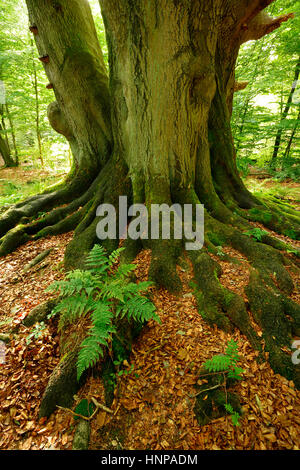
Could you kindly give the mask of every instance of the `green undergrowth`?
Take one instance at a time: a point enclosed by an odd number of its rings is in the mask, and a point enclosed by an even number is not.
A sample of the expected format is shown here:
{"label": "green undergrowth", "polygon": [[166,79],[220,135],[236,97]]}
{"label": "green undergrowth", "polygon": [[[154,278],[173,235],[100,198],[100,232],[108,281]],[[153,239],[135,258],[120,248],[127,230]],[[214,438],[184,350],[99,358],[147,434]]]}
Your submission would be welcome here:
{"label": "green undergrowth", "polygon": [[5,207],[9,205],[17,203],[31,196],[33,196],[43,191],[51,185],[62,178],[60,176],[53,175],[44,177],[41,179],[35,179],[24,182],[12,180],[7,180],[1,179],[1,172],[0,175],[0,207]]}
{"label": "green undergrowth", "polygon": [[300,203],[299,188],[295,185],[290,185],[286,182],[282,181],[274,181],[274,179],[268,179],[258,180],[253,178],[245,181],[247,187],[253,194],[253,195],[258,197],[261,196],[274,198],[280,200],[286,201],[292,203]]}

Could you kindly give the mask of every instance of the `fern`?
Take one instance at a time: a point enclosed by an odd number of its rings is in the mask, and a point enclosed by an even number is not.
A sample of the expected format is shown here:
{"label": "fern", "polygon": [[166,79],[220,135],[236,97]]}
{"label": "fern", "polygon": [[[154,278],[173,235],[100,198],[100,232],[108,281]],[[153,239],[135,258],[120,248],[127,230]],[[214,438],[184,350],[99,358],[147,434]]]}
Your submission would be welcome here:
{"label": "fern", "polygon": [[111,269],[118,261],[123,248],[118,249],[108,256],[103,247],[96,244],[87,257],[85,271],[77,270],[68,273],[65,280],[55,282],[46,290],[60,294],[61,301],[53,310],[49,316],[60,315],[59,330],[68,324],[73,323],[83,316],[90,315],[91,325],[86,338],[82,341],[78,357],[77,368],[77,376],[78,380],[86,369],[95,365],[99,358],[103,356],[104,350],[109,344],[116,331],[113,323],[115,318],[122,318],[126,317],[137,322],[146,322],[152,319],[160,322],[159,318],[155,313],[155,307],[151,301],[141,294],[148,290],[152,283],[146,282],[134,283],[128,281],[128,276],[135,268],[134,264],[120,265],[112,274]]}
{"label": "fern", "polygon": [[225,353],[226,354],[216,355],[211,358],[204,363],[204,367],[210,372],[216,373],[221,372],[225,372],[228,374],[228,378],[237,379],[241,379],[241,374],[244,370],[237,366],[239,359],[237,344],[234,340],[230,340],[226,348]]}
{"label": "fern", "polygon": [[225,355],[215,355],[212,359],[208,360],[204,363],[204,367],[210,372],[223,372],[227,371],[231,363],[230,358]]}

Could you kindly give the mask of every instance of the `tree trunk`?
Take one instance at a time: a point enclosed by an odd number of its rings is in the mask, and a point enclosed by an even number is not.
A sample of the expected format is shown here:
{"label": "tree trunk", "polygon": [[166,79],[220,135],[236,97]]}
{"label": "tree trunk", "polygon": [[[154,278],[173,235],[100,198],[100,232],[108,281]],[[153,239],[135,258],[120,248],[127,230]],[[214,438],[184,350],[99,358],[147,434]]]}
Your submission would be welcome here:
{"label": "tree trunk", "polygon": [[10,126],[10,130],[12,137],[14,151],[15,163],[17,167],[19,164],[18,151],[16,141],[15,131],[13,122],[7,102],[5,106],[6,113]]}
{"label": "tree trunk", "polygon": [[[97,239],[96,228],[101,217],[95,214],[100,203],[111,203],[118,210],[120,196],[128,196],[130,202],[145,204],[151,212],[151,204],[205,204],[205,240],[203,249],[186,253],[193,262],[199,311],[209,321],[228,331],[237,326],[258,350],[262,348],[261,341],[253,329],[243,298],[222,287],[218,280],[222,268],[209,254],[218,255],[219,245],[229,245],[247,257],[252,266],[250,281],[247,290],[248,301],[256,321],[264,333],[263,337],[273,368],[300,385],[299,371],[281,348],[291,344],[292,335],[300,326],[300,310],[287,296],[293,289],[293,282],[284,265],[287,261],[282,252],[290,248],[283,242],[264,233],[260,244],[243,232],[253,229],[248,220],[257,220],[280,232],[289,229],[299,235],[299,219],[291,209],[255,198],[245,187],[237,171],[230,121],[235,83],[234,69],[240,45],[247,40],[257,39],[279,27],[290,15],[274,19],[261,13],[272,0],[225,2],[221,0],[194,1],[162,0],[100,0],[108,40],[110,73],[109,83],[87,0],[58,1],[27,0],[31,23],[37,27],[36,41],[40,55],[46,58],[45,69],[57,100],[49,109],[50,122],[56,130],[66,136],[72,148],[75,164],[72,174],[74,185],[80,195],[68,191],[69,205],[50,211],[41,221],[33,221],[9,231],[2,239],[0,254],[4,254],[28,239],[75,229],[75,237],[66,250],[65,261],[67,268],[78,267],[95,243],[102,243],[110,251],[118,246],[119,239],[101,241]],[[152,258],[149,276],[156,284],[177,292],[180,288],[180,280],[176,273],[177,260],[184,250],[183,240],[162,238],[157,239],[125,240],[125,256],[133,258],[141,247],[152,248]],[[17,207],[0,221],[0,228],[5,234],[15,215],[25,215],[29,204],[31,216],[42,201],[38,198]],[[54,202],[62,203],[62,197],[45,195],[48,210]],[[46,403],[55,402],[47,394]],[[75,376],[68,371],[63,378]],[[88,189],[82,192],[81,183]]]}
{"label": "tree trunk", "polygon": [[300,55],[298,61],[298,63],[297,61],[294,78],[290,93],[280,121],[279,127],[276,136],[275,141],[274,148],[270,165],[275,168],[281,141],[281,140],[283,129],[283,124],[286,119],[290,109],[298,81],[300,70]]}
{"label": "tree trunk", "polygon": [[1,123],[0,124],[0,153],[3,159],[4,163],[6,167],[12,167],[16,166],[16,165],[12,157],[11,156],[10,150],[7,144],[7,143],[6,139],[1,135],[2,131],[4,136],[4,130]]}
{"label": "tree trunk", "polygon": [[9,141],[8,137],[7,132],[5,121],[3,114],[3,104],[2,107],[2,112],[0,113],[1,115],[1,120],[2,132],[3,132],[6,143],[9,153],[11,152]]}
{"label": "tree trunk", "polygon": [[7,131],[5,126],[4,115],[4,105],[0,105],[0,114],[1,118],[0,127],[0,153],[3,159],[4,163],[6,167],[13,167],[17,166],[17,161],[16,163],[11,155],[11,151],[7,134]]}

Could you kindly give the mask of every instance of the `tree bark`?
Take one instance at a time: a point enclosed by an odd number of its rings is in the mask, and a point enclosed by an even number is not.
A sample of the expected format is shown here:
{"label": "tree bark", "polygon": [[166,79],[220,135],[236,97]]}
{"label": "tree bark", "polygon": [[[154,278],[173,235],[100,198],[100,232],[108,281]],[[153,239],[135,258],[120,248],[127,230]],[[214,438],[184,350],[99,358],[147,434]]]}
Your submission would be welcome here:
{"label": "tree bark", "polygon": [[13,167],[17,166],[17,161],[14,161],[13,157],[11,155],[11,151],[5,125],[4,116],[4,105],[0,105],[0,114],[1,118],[0,127],[0,153],[3,159],[4,163],[6,167]]}
{"label": "tree bark", "polygon": [[87,187],[107,161],[111,147],[110,110],[107,73],[98,41],[90,9],[86,1],[56,2],[41,1],[37,2],[28,0],[27,4],[29,13],[30,23],[36,25],[39,33],[34,37],[41,57],[48,56],[50,61],[44,64],[45,70],[55,94],[56,101],[50,105],[48,114],[51,125],[69,140],[74,158],[74,172]]}
{"label": "tree bark", "polygon": [[40,127],[40,114],[39,97],[38,86],[37,75],[37,71],[33,49],[33,42],[31,38],[30,44],[31,42],[32,62],[32,81],[34,90],[35,98],[35,107],[36,115],[35,119],[36,125],[36,134],[38,146],[39,158],[41,162],[42,168],[44,168],[43,154],[42,149],[42,145]]}
{"label": "tree bark", "polygon": [[7,117],[9,122],[13,145],[14,151],[14,155],[16,166],[20,165],[19,164],[18,150],[16,140],[16,138],[14,126],[10,111],[7,103],[6,102],[5,108]]}
{"label": "tree bark", "polygon": [[[16,166],[14,161],[11,155],[9,147],[8,147],[6,139],[2,137],[1,133],[0,135],[0,153],[3,159],[4,163],[6,167],[12,167]],[[1,123],[0,126],[0,133],[3,132],[4,134],[4,131]]]}
{"label": "tree bark", "polygon": [[300,55],[297,63],[293,82],[288,98],[288,99],[281,118],[276,136],[275,141],[274,148],[270,164],[273,167],[275,167],[281,142],[282,134],[283,130],[282,126],[286,119],[288,115],[290,108],[292,104],[293,97],[295,92],[299,77],[300,69]]}

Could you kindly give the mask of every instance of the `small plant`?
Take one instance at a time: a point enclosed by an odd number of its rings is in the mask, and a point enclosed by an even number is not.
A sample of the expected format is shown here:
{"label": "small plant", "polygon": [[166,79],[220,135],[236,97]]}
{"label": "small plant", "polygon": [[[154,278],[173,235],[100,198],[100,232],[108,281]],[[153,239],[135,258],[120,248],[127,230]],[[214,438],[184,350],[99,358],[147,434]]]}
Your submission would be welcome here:
{"label": "small plant", "polygon": [[252,237],[256,240],[260,242],[261,241],[263,236],[268,235],[268,232],[265,231],[259,228],[254,228],[246,232],[243,233],[246,235]]}
{"label": "small plant", "polygon": [[[242,368],[238,367],[239,357],[237,344],[234,340],[230,340],[227,345],[225,352],[225,354],[216,355],[211,358],[204,363],[204,368],[208,370],[211,373],[218,373],[224,375],[224,386],[226,391],[226,374],[228,379],[237,380],[241,380],[242,376],[243,370]],[[231,404],[226,401],[224,404],[225,410],[231,415],[232,421],[235,426],[239,426],[239,421],[240,415],[238,411],[234,410]],[[226,396],[227,398],[227,391]]]}
{"label": "small plant", "polygon": [[47,289],[53,292],[59,292],[62,299],[49,316],[60,314],[59,329],[69,323],[73,323],[81,317],[89,316],[91,321],[91,327],[86,338],[82,341],[77,363],[77,375],[78,381],[84,371],[95,364],[104,352],[104,348],[107,347],[116,331],[114,324],[114,319],[127,317],[128,319],[143,323],[153,319],[160,322],[159,318],[155,313],[155,305],[141,293],[147,291],[151,284],[150,282],[141,282],[137,284],[128,280],[128,276],[135,268],[135,264],[124,264],[116,268],[122,248],[115,250],[109,257],[102,246],[96,244],[88,256],[86,263],[86,270],[75,270],[67,274],[66,279],[62,281],[56,281]]}
{"label": "small plant", "polygon": [[234,340],[230,340],[225,351],[225,354],[216,355],[211,358],[204,363],[204,367],[210,372],[226,372],[228,377],[235,380],[240,380],[243,369],[237,366],[239,359],[237,344]]}
{"label": "small plant", "polygon": [[222,246],[217,246],[217,256],[224,257],[225,255],[225,254],[222,249]]}
{"label": "small plant", "polygon": [[[119,377],[124,375],[125,376],[130,374],[134,369],[134,365],[132,364],[129,366],[128,362],[126,365],[126,360],[124,364],[124,361],[121,359],[117,359],[119,360],[113,361],[114,366],[117,368],[117,372],[116,375],[119,376]],[[122,366],[126,366],[130,368],[122,368]]]}
{"label": "small plant", "polygon": [[40,338],[46,328],[46,324],[43,322],[39,322],[41,323],[38,323],[33,327],[31,332],[26,338],[26,344],[29,345],[32,341],[33,338],[36,339]]}
{"label": "small plant", "polygon": [[231,416],[232,421],[234,426],[240,426],[239,420],[240,418],[240,414],[236,411],[233,408],[229,403],[226,403],[224,406],[226,410]]}

